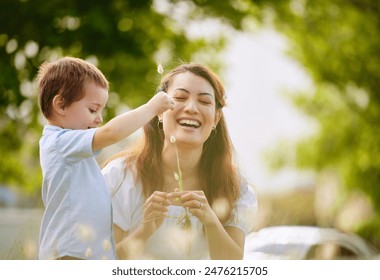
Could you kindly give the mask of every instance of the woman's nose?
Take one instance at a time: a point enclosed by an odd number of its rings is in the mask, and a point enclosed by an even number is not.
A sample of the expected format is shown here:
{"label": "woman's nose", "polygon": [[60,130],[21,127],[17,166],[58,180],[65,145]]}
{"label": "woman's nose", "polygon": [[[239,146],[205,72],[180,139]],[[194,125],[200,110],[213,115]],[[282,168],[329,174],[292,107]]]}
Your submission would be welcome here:
{"label": "woman's nose", "polygon": [[186,103],[185,108],[185,112],[193,113],[197,113],[198,111],[197,100],[193,100],[192,98],[189,98]]}

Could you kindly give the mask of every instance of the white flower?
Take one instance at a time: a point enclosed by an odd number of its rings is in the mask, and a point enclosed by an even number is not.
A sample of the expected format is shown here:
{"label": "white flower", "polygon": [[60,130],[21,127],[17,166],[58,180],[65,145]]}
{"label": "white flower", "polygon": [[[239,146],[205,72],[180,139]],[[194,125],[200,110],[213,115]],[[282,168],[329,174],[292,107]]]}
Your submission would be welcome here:
{"label": "white flower", "polygon": [[163,66],[160,64],[158,64],[157,68],[157,72],[162,75],[164,71]]}
{"label": "white flower", "polygon": [[174,136],[170,136],[170,141],[171,143],[175,143],[176,142],[176,138]]}

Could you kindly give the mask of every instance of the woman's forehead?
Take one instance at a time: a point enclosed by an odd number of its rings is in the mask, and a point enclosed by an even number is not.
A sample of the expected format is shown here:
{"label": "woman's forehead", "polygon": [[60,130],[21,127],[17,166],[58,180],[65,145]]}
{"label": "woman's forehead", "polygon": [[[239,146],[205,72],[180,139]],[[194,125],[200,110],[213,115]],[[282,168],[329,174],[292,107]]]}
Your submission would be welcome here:
{"label": "woman's forehead", "polygon": [[190,93],[194,92],[197,93],[206,93],[210,94],[214,97],[214,90],[211,84],[204,78],[200,76],[194,74],[190,72],[183,72],[185,73],[180,73],[174,76],[172,81],[169,87],[170,90],[173,90],[180,89],[188,91]]}

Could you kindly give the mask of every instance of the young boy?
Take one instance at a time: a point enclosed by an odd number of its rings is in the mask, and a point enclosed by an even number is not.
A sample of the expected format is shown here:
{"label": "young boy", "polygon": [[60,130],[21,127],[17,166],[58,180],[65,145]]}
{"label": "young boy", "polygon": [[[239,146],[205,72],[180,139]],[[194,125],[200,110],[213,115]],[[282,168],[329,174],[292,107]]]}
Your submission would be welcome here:
{"label": "young boy", "polygon": [[38,75],[38,91],[40,108],[48,123],[44,128],[40,143],[40,160],[43,174],[42,195],[45,210],[41,225],[39,259],[116,259],[113,237],[111,200],[100,169],[95,158],[102,148],[115,143],[128,136],[148,122],[157,115],[174,108],[174,102],[163,92],[157,93],[149,102],[134,110],[117,116],[103,126],[99,127],[102,122],[102,112],[108,99],[108,82],[100,70],[86,61],[76,58],[65,57],[55,62],[41,64]]}

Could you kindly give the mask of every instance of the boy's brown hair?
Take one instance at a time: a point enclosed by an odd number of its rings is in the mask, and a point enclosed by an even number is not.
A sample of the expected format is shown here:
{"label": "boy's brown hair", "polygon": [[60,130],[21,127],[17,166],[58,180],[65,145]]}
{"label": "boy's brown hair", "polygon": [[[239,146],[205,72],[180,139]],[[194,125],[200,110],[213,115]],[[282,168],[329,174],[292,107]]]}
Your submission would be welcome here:
{"label": "boy's brown hair", "polygon": [[79,100],[84,97],[84,84],[87,82],[93,82],[102,87],[108,89],[109,87],[109,83],[101,71],[96,67],[88,62],[78,58],[69,57],[65,57],[53,62],[45,62],[40,66],[37,77],[38,85],[38,94],[40,109],[44,116],[48,119],[52,117],[52,102],[55,96],[60,95],[64,101],[64,106],[66,107]]}

